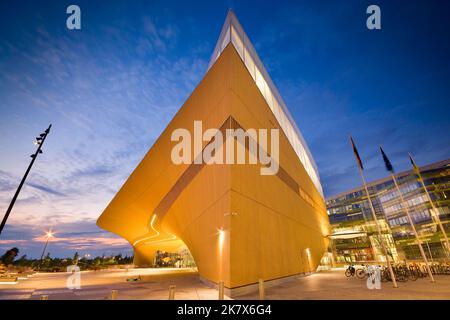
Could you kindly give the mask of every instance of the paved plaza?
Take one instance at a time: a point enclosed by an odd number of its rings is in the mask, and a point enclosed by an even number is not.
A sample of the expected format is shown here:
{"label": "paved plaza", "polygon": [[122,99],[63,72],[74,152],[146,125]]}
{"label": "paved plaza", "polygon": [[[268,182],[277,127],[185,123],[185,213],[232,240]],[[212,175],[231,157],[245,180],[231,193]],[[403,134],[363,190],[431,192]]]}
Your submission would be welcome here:
{"label": "paved plaza", "polygon": [[[218,293],[216,289],[207,286],[199,280],[198,273],[193,269],[130,269],[129,271],[117,269],[116,270],[86,271],[81,273],[81,289],[67,289],[66,284],[69,273],[46,273],[36,274],[29,278],[21,280],[16,284],[0,284],[0,299],[39,299],[43,295],[47,295],[49,299],[86,299],[90,300],[109,299],[112,290],[118,290],[117,299],[129,300],[134,299],[138,300],[151,299],[159,300],[168,298],[170,285],[176,285],[175,299],[203,300],[217,299]],[[450,276],[436,276],[436,283],[431,283],[427,278],[414,281],[400,282],[398,288],[394,289],[391,283],[383,283],[380,290],[369,290],[366,285],[366,281],[355,278],[345,278],[344,270],[324,271],[304,277],[299,277],[273,287],[266,288],[266,299],[292,299],[297,300],[304,299],[308,300],[317,299],[343,299],[347,300],[360,299],[450,299]],[[258,299],[258,292],[240,296],[234,299]],[[127,281],[127,279],[137,279],[140,275],[140,281]]]}
{"label": "paved plaza", "polygon": [[[367,288],[366,279],[362,280],[355,277],[349,278],[345,277],[343,268],[342,270],[325,271],[306,276],[266,289],[266,299],[281,299],[286,300],[290,299],[315,300],[325,299],[354,300],[408,299],[439,299],[450,300],[450,276],[435,276],[436,283],[431,283],[427,278],[419,279],[416,281],[398,282],[398,288],[393,288],[392,282],[381,283],[381,289],[374,289],[370,290]],[[257,299],[257,293],[237,297],[240,299]]]}

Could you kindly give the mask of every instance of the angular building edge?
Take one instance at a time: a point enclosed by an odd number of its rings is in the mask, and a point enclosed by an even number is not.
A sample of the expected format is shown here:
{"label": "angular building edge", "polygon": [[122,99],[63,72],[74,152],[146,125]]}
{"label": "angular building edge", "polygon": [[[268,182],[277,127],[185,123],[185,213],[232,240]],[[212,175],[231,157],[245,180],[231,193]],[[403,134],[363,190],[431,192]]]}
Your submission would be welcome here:
{"label": "angular building edge", "polygon": [[280,126],[233,46],[228,45],[180,110],[97,221],[97,225],[127,239],[135,251],[135,261],[137,265],[151,265],[155,250],[163,248],[167,250],[186,244],[195,260],[200,276],[213,282],[224,281],[227,288],[239,288],[257,283],[258,279],[273,280],[314,271],[327,247],[328,221],[322,196],[310,179],[284,134],[280,134],[280,170],[278,176],[261,176],[257,165],[208,165],[201,168],[190,165],[175,166],[170,160],[170,134],[174,128],[191,128],[194,120],[203,120],[204,128],[219,128],[227,121],[233,121],[243,128],[275,128]]}

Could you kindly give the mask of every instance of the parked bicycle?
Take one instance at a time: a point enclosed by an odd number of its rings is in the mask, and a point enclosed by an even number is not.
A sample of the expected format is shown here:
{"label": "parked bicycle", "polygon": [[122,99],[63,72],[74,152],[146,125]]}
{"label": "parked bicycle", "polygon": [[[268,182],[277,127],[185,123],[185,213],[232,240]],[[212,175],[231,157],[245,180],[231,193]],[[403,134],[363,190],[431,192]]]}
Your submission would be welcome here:
{"label": "parked bicycle", "polygon": [[[428,270],[425,264],[421,263],[398,263],[394,264],[391,264],[393,272],[397,281],[402,282],[411,281],[415,281],[420,278],[428,277]],[[351,277],[355,276],[360,279],[363,279],[371,276],[373,271],[370,265],[362,265],[362,268],[357,268],[351,263],[345,271],[346,277]],[[450,275],[450,263],[430,263],[430,269],[433,275]],[[379,265],[382,282],[392,281],[390,272],[387,266],[380,267]]]}
{"label": "parked bicycle", "polygon": [[351,264],[352,265],[349,265],[347,269],[346,268],[345,273],[346,277],[351,277],[356,275],[356,271],[355,267]]}
{"label": "parked bicycle", "polygon": [[450,275],[450,265],[447,263],[434,263],[430,265],[431,272],[435,275]]}
{"label": "parked bicycle", "polygon": [[362,268],[360,268],[356,270],[356,274],[357,278],[362,279],[371,277],[375,271],[376,268],[379,268],[381,271],[381,266],[362,265]]}

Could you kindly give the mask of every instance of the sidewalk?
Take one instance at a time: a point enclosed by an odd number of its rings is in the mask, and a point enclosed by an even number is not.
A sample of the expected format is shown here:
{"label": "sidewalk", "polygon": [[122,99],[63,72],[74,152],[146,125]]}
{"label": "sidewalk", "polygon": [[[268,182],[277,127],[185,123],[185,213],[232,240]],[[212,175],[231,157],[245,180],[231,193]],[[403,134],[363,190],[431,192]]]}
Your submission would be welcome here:
{"label": "sidewalk", "polygon": [[[164,300],[168,299],[170,285],[176,285],[175,299],[200,300],[218,299],[218,291],[203,284],[199,279],[197,272],[191,269],[130,269],[129,271],[121,270],[88,271],[81,274],[81,289],[77,290],[67,289],[66,284],[68,273],[47,273],[37,274],[26,280],[21,280],[15,285],[0,285],[0,300],[17,299],[39,299],[43,295],[48,295],[48,299],[90,300],[109,299],[112,290],[118,290],[117,300],[144,300],[148,299],[157,300]],[[346,278],[343,270],[331,270],[297,278],[273,287],[265,288],[266,299],[320,300],[337,299],[341,300],[380,299],[450,299],[450,276],[435,276],[436,283],[432,283],[426,278],[415,281],[399,282],[399,288],[393,288],[391,283],[381,283],[382,288],[378,290],[369,290],[366,285],[366,279]],[[235,299],[258,299],[258,292],[237,297]],[[127,278],[135,278],[141,275],[141,281],[126,282]]]}

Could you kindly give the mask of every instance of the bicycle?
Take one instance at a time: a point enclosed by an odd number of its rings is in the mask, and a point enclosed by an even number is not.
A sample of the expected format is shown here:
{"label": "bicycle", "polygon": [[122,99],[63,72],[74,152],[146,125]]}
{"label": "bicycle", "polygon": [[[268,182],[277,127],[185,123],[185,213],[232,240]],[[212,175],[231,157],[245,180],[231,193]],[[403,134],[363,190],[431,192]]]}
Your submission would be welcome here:
{"label": "bicycle", "polygon": [[345,276],[349,278],[350,277],[355,276],[356,272],[356,270],[352,264],[350,265],[349,265],[347,269],[345,271]]}

